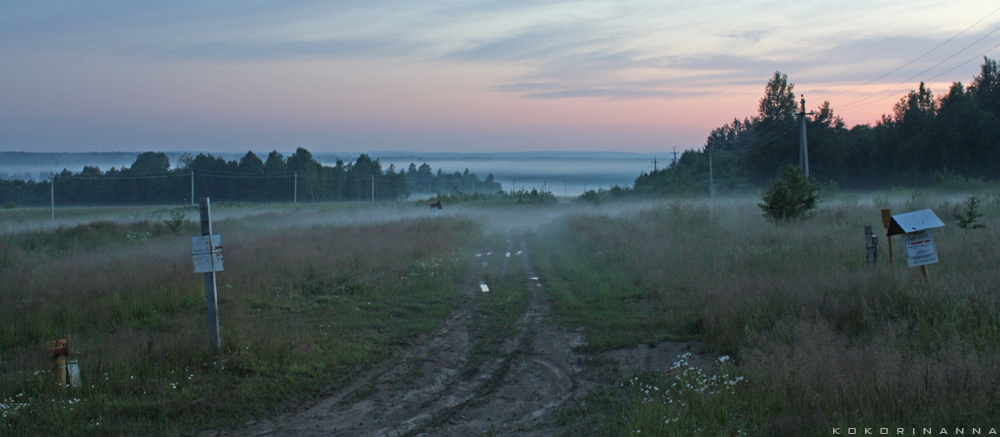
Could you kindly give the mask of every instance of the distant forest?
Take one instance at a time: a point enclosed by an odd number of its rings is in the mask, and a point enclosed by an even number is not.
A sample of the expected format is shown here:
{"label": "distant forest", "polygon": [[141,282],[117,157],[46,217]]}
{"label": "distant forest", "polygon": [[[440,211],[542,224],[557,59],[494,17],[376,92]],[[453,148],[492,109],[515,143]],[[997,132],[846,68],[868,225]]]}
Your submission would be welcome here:
{"label": "distant forest", "polygon": [[54,175],[53,181],[0,180],[0,205],[48,205],[54,184],[55,204],[60,205],[98,205],[191,203],[193,189],[194,198],[210,197],[215,201],[265,202],[324,201],[404,200],[414,191],[444,193],[496,192],[503,189],[490,173],[484,181],[468,171],[448,174],[439,169],[435,174],[427,163],[418,167],[412,163],[407,170],[396,170],[393,165],[384,170],[379,161],[363,154],[353,163],[336,162],[336,166],[324,166],[317,162],[308,150],[299,147],[295,153],[287,157],[274,150],[264,160],[250,151],[238,161],[204,154],[182,154],[172,169],[169,157],[163,152],[146,152],[139,155],[131,166],[101,171],[97,166],[86,166],[79,174],[66,170]]}
{"label": "distant forest", "polygon": [[[820,184],[836,183],[839,188],[866,189],[899,186],[923,186],[998,180],[1000,164],[1000,70],[996,61],[985,58],[980,72],[967,87],[959,82],[953,83],[944,95],[936,96],[922,83],[895,104],[891,114],[885,114],[874,125],[863,124],[848,128],[826,101],[807,116],[806,127],[810,175]],[[767,84],[756,115],[742,120],[738,119],[711,131],[702,150],[686,151],[674,166],[638,176],[633,187],[614,187],[615,194],[630,192],[653,195],[688,194],[707,194],[709,190],[709,162],[710,156],[716,190],[745,190],[768,185],[792,164],[798,165],[801,133],[800,105],[787,76],[777,71]]]}
{"label": "distant forest", "polygon": [[[923,83],[900,99],[879,121],[848,128],[827,101],[805,116],[810,174],[819,183],[850,189],[866,189],[898,186],[961,185],[998,181],[1000,162],[1000,65],[986,57],[979,73],[968,86],[954,82],[945,94],[937,96]],[[190,202],[193,177],[194,197],[208,197],[220,201],[288,202],[296,198],[307,201],[403,200],[415,192],[447,194],[492,193],[503,189],[491,174],[484,180],[469,172],[448,174],[427,165],[383,169],[379,161],[363,154],[354,162],[325,166],[316,161],[308,150],[301,148],[287,158],[274,150],[263,160],[251,151],[237,161],[209,155],[182,154],[173,168],[165,152],[147,152],[139,155],[131,166],[105,171],[87,165],[79,174],[66,170],[54,176],[56,205],[108,204],[162,204]],[[702,149],[685,151],[670,167],[637,176],[633,187],[612,187],[611,195],[637,194],[659,196],[708,194],[710,168],[717,192],[750,190],[770,184],[790,165],[799,163],[802,108],[786,75],[776,72],[768,82],[756,116],[735,120],[711,131]],[[50,203],[50,181],[0,180],[0,205],[41,205]]]}

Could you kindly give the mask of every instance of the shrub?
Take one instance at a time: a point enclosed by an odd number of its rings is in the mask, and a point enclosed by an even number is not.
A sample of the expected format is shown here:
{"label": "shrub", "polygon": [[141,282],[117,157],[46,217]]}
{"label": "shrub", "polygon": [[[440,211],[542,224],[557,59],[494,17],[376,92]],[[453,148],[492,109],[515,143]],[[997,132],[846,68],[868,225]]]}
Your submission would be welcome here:
{"label": "shrub", "polygon": [[186,222],[186,215],[184,211],[179,209],[175,209],[169,212],[171,217],[172,218],[161,221],[167,226],[168,230],[171,234],[178,234],[183,226]]}
{"label": "shrub", "polygon": [[957,222],[957,226],[962,229],[980,229],[985,228],[985,225],[977,223],[978,218],[984,216],[979,210],[979,206],[982,201],[982,198],[975,196],[969,196],[966,200],[965,205],[965,209],[962,214],[953,214],[953,216]]}
{"label": "shrub", "polygon": [[778,221],[789,221],[809,217],[817,207],[818,199],[816,185],[810,180],[806,178],[799,167],[792,165],[785,172],[782,179],[777,180],[768,191],[762,194],[762,203],[758,204],[767,219]]}

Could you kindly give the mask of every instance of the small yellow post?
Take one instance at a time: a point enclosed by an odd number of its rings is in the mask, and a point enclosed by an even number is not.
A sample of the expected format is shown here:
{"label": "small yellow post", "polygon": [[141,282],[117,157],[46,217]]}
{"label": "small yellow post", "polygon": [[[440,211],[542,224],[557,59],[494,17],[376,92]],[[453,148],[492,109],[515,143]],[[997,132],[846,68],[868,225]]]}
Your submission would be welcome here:
{"label": "small yellow post", "polygon": [[[892,219],[890,209],[882,209],[881,211],[883,226],[886,230],[889,228]],[[890,265],[894,265],[894,259],[893,240],[891,236],[887,236],[888,244],[889,259]]]}
{"label": "small yellow post", "polygon": [[68,343],[66,339],[61,339],[59,340],[49,341],[48,346],[50,353],[54,360],[55,367],[54,372],[54,376],[56,383],[63,387],[66,387],[67,381],[67,367]]}
{"label": "small yellow post", "polygon": [[921,271],[927,285],[930,290],[931,287],[931,283],[929,277],[929,270],[927,266],[928,265],[921,265]]}

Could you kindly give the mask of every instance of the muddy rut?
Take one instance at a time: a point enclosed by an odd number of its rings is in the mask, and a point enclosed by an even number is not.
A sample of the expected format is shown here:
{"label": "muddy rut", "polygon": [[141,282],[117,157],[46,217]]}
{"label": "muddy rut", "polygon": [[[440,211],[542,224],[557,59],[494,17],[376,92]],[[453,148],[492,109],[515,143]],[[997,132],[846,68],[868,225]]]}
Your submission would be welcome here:
{"label": "muddy rut", "polygon": [[[475,295],[482,293],[478,282],[464,291],[473,296],[453,312],[439,329],[388,361],[362,374],[352,384],[302,411],[248,424],[235,430],[205,432],[203,436],[377,436],[391,437],[443,435],[470,436],[487,435],[546,436],[562,434],[562,428],[555,423],[554,412],[574,399],[580,399],[599,384],[586,370],[583,354],[574,352],[572,348],[584,344],[582,335],[557,328],[551,322],[551,310],[544,289],[532,265],[523,234],[514,233],[508,242],[507,254],[495,253],[491,259],[500,259],[505,271],[509,262],[523,262],[525,286],[531,291],[530,304],[517,322],[516,334],[503,340],[487,360],[473,358]],[[666,368],[676,356],[692,348],[692,344],[676,343],[607,353],[626,368]]]}

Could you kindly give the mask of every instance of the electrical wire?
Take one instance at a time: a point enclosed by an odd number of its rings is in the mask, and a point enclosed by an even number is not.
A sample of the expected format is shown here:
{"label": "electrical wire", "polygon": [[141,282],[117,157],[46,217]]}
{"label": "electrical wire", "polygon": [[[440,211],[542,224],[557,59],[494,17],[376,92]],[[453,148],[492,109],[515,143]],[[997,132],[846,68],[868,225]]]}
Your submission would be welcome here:
{"label": "electrical wire", "polygon": [[827,100],[831,97],[837,96],[857,89],[870,84],[891,74],[894,73],[920,59],[955,39],[974,27],[1000,10],[999,7],[957,34],[926,52],[906,63],[882,75],[862,84],[849,89],[826,96]]}
{"label": "electrical wire", "polygon": [[713,151],[710,153],[717,154],[733,154],[744,153],[749,151],[758,149],[774,142],[782,138],[786,134],[796,128],[796,126],[792,125],[784,131],[780,133],[775,135],[768,140],[756,145],[746,147],[742,149],[737,150],[723,151]]}
{"label": "electrical wire", "polygon": [[[892,90],[899,86],[909,82],[913,80],[953,58],[994,33],[1000,30],[999,26],[982,37],[934,65],[904,80],[899,83],[879,92],[859,100],[847,104],[838,109],[842,111],[852,109],[873,103],[882,99],[870,101],[866,103],[862,103],[879,95]],[[951,71],[968,62],[967,61],[947,71]],[[982,53],[987,53],[997,47],[994,47]],[[939,77],[942,73],[935,77]]]}
{"label": "electrical wire", "polygon": [[[926,80],[931,81],[960,67],[973,61],[978,59],[991,51],[995,49],[1000,48],[1000,44],[997,44],[989,49],[955,66],[950,69]],[[890,94],[862,105],[854,106],[857,107],[864,106],[868,104],[878,102],[895,96],[895,94]],[[848,110],[853,108],[849,107],[842,109]]]}

